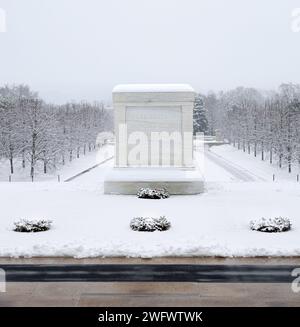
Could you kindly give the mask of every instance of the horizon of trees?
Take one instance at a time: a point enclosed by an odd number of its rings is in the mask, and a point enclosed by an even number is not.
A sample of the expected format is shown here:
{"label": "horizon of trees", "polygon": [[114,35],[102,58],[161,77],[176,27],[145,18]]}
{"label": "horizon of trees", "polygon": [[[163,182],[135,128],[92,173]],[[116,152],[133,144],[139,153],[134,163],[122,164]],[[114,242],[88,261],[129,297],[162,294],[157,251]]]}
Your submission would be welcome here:
{"label": "horizon of trees", "polygon": [[[44,173],[97,148],[102,141],[96,138],[100,132],[113,132],[113,123],[112,110],[106,110],[102,102],[71,102],[61,105],[48,104],[39,98],[38,94],[25,85],[0,86],[0,159],[5,159],[9,161],[11,175],[15,170],[15,163],[20,161],[22,167],[28,170],[32,179],[36,171],[36,167],[41,165]],[[256,157],[260,156],[261,160],[277,163],[279,167],[286,168],[291,173],[295,167],[299,170],[300,164],[300,84],[281,84],[277,91],[261,91],[254,88],[239,87],[225,92],[210,92],[206,95],[200,94],[196,95],[194,110],[194,132],[203,132],[208,135],[217,135],[228,140],[235,147]]]}
{"label": "horizon of trees", "polygon": [[47,173],[49,169],[55,168],[59,165],[64,165],[67,161],[71,161],[75,158],[79,158],[81,154],[85,155],[89,151],[96,149],[101,141],[97,136],[100,132],[111,131],[113,128],[111,111],[105,109],[103,103],[93,102],[95,103],[83,102],[78,103],[72,102],[61,105],[55,105],[46,103],[34,92],[27,85],[17,85],[9,86],[0,87],[0,157],[9,160],[11,174],[15,173],[15,162],[20,160],[24,169],[28,166],[31,178],[35,175],[37,165],[41,165],[44,173]]}
{"label": "horizon of trees", "polygon": [[209,135],[218,135],[227,140],[234,146],[243,151],[253,155],[255,157],[260,156],[261,160],[268,160],[271,164],[277,163],[280,168],[286,168],[290,174],[295,166],[299,172],[300,162],[300,85],[290,83],[280,85],[279,89],[275,91],[261,91],[254,88],[247,88],[241,87],[225,92],[210,92],[206,95],[199,94],[197,98],[201,100],[195,101],[194,126],[195,127],[195,117],[202,119],[196,126],[203,126],[196,131],[199,131]]}

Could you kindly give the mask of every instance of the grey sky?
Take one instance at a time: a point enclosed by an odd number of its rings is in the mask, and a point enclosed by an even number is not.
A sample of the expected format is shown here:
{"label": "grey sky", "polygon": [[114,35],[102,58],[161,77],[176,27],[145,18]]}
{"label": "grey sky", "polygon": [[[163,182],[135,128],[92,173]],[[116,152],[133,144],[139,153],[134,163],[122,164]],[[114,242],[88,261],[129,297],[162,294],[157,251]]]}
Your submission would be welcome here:
{"label": "grey sky", "polygon": [[0,0],[0,7],[6,11],[7,33],[0,33],[0,84],[9,83],[23,83],[28,84],[47,100],[60,103],[71,99],[110,100],[113,86],[120,83],[189,83],[198,91],[218,90],[231,88],[241,85],[267,89],[276,87],[282,82],[291,82],[300,83],[300,33],[291,32],[291,11],[300,6],[300,2],[295,0],[142,0]]}

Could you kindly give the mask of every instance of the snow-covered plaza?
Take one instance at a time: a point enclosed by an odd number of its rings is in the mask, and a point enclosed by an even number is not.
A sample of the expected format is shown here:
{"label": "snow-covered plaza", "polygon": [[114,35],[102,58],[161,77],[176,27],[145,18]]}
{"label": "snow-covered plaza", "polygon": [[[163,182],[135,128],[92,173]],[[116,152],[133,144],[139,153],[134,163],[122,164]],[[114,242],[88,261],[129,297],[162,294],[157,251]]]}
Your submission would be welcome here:
{"label": "snow-covered plaza", "polygon": [[[205,150],[204,170],[206,181],[206,192],[198,195],[174,196],[161,200],[148,200],[129,195],[103,195],[103,181],[106,174],[113,164],[113,160],[109,160],[88,172],[68,182],[64,180],[112,156],[113,152],[113,145],[108,145],[97,152],[93,152],[69,165],[60,171],[62,181],[58,184],[56,175],[36,182],[0,182],[1,206],[0,235],[0,256],[18,257],[49,256],[91,257],[106,256],[145,257],[170,256],[300,256],[300,220],[299,213],[300,187],[295,174],[289,174],[282,170],[229,145],[214,146]],[[162,232],[144,233],[132,231],[128,225],[133,217],[144,216],[160,216],[165,215],[171,222],[172,226],[168,231]],[[275,216],[289,217],[292,223],[292,231],[281,233],[263,233],[251,231],[249,227],[249,220]],[[14,221],[22,218],[52,219],[53,225],[50,231],[38,233],[17,233],[12,231]],[[276,180],[272,181],[275,173]],[[196,160],[199,154],[195,153]]]}

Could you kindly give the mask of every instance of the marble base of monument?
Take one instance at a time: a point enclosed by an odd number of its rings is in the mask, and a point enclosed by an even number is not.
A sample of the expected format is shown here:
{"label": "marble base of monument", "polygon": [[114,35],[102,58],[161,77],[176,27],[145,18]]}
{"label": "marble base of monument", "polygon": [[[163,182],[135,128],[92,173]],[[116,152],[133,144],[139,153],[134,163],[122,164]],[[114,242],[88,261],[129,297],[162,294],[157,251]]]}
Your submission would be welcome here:
{"label": "marble base of monument", "polygon": [[187,195],[198,194],[204,192],[204,179],[200,171],[196,169],[160,168],[154,168],[150,167],[144,168],[129,168],[113,168],[106,177],[104,184],[104,194],[119,194],[132,195],[136,194],[140,188],[165,188],[171,195]]}

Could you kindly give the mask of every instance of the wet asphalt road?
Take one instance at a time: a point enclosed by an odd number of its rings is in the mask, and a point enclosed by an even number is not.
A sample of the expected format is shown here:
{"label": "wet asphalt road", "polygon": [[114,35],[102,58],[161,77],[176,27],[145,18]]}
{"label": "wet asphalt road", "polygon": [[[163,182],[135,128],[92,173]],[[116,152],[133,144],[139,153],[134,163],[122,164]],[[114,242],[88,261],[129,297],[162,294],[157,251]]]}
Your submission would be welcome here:
{"label": "wet asphalt road", "polygon": [[155,264],[82,264],[56,265],[50,265],[44,264],[38,265],[26,264],[22,265],[14,264],[10,265],[4,264],[0,267],[5,270],[7,282],[171,282],[226,283],[290,283],[296,278],[292,276],[293,269],[298,267],[291,265],[227,265],[167,264],[163,265]]}

